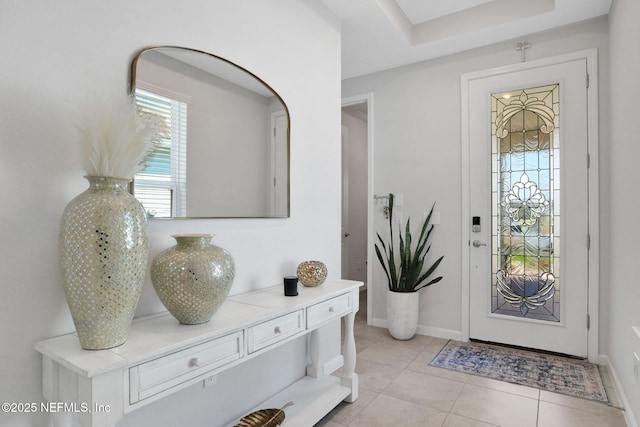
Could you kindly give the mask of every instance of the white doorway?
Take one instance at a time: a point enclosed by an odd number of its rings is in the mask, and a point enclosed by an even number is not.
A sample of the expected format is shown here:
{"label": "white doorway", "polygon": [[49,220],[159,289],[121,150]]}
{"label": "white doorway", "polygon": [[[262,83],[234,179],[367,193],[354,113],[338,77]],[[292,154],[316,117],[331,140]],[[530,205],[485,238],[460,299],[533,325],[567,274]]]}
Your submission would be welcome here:
{"label": "white doorway", "polygon": [[468,281],[469,338],[557,352],[582,357],[592,356],[589,340],[598,334],[589,333],[592,295],[589,243],[590,230],[598,227],[589,216],[593,208],[589,199],[593,177],[589,168],[591,112],[587,108],[590,102],[588,57],[579,56],[520,65],[511,69],[496,70],[473,76],[463,76],[463,110],[466,114],[463,132],[468,164],[465,196],[467,203],[465,255]]}
{"label": "white doorway", "polygon": [[[365,95],[343,99],[342,115],[342,278],[365,282],[364,293],[370,276],[370,259],[369,238],[371,231],[371,202],[372,198],[371,181],[371,96]],[[368,307],[361,306],[359,310],[369,312]]]}
{"label": "white doorway", "polygon": [[285,217],[289,215],[288,193],[289,189],[289,184],[288,180],[289,172],[288,135],[289,131],[288,126],[288,114],[284,111],[272,112],[271,119],[270,146],[269,178],[267,181],[267,192],[269,199],[269,212],[270,216]]}

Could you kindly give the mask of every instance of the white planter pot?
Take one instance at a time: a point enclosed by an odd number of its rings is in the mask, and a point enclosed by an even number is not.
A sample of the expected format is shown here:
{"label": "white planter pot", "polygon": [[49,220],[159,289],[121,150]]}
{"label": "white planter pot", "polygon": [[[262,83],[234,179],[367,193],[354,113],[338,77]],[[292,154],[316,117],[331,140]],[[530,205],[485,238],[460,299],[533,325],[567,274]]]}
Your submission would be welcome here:
{"label": "white planter pot", "polygon": [[413,292],[406,293],[400,292],[394,292],[387,290],[387,299],[386,303],[387,311],[387,326],[390,333],[395,339],[402,340],[410,340],[415,334],[417,329],[419,312],[419,292]]}

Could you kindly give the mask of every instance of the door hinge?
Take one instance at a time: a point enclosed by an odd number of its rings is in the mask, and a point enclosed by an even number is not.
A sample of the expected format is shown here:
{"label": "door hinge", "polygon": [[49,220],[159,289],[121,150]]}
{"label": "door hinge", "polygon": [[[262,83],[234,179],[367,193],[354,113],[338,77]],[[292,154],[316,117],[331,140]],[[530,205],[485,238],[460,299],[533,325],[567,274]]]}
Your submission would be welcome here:
{"label": "door hinge", "polygon": [[586,87],[589,88],[590,84],[590,76],[588,72],[586,75]]}
{"label": "door hinge", "polygon": [[590,315],[587,315],[587,330],[591,329],[590,328]]}
{"label": "door hinge", "polygon": [[590,234],[587,234],[587,248],[589,251],[591,243],[591,239]]}
{"label": "door hinge", "polygon": [[587,153],[587,168],[589,169],[591,165],[591,160],[590,155],[591,154]]}

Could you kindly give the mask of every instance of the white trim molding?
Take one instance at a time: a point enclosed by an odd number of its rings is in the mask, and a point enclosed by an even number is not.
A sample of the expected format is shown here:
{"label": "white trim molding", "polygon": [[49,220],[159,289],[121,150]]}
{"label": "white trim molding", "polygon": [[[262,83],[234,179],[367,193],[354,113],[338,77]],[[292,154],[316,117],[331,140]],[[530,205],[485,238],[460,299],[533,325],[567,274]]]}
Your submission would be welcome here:
{"label": "white trim molding", "polygon": [[606,366],[611,376],[612,382],[613,380],[613,385],[620,401],[623,410],[623,414],[628,427],[639,427],[634,415],[630,410],[625,410],[625,408],[630,408],[630,405],[623,388],[621,384],[618,376],[610,361],[609,357],[606,355],[600,355],[599,357],[598,364],[601,365]]}
{"label": "white trim molding", "polygon": [[374,228],[374,128],[373,124],[374,116],[374,96],[372,92],[342,98],[342,107],[367,102],[367,230],[366,234],[367,238],[367,262],[365,286],[367,290],[367,324],[373,325],[372,310],[372,297],[373,293],[371,289],[373,274],[373,266],[376,261],[374,253],[374,246],[373,239],[375,235]]}
{"label": "white trim molding", "polygon": [[[416,333],[422,335],[439,338],[445,339],[449,339],[459,341],[468,341],[468,337],[465,339],[460,331],[441,328],[429,326],[422,325],[418,325]],[[371,325],[377,327],[383,328],[387,329],[387,320],[382,318],[373,318]]]}

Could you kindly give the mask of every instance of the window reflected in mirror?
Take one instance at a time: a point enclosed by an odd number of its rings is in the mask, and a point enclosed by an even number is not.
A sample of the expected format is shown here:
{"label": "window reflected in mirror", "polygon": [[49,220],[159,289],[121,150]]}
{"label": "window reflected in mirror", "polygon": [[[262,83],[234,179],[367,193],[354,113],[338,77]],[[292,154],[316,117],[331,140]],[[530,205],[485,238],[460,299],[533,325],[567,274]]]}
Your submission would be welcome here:
{"label": "window reflected in mirror", "polygon": [[189,49],[170,47],[144,49],[133,61],[131,73],[131,90],[141,110],[160,115],[170,131],[147,160],[142,171],[134,178],[133,193],[142,202],[150,218],[273,217],[289,217],[289,116],[287,107],[277,93],[252,73],[224,59],[207,53]]}
{"label": "window reflected in mirror", "polygon": [[137,87],[135,91],[135,101],[139,109],[143,112],[157,115],[163,118],[167,132],[157,141],[153,152],[147,157],[143,169],[137,173],[134,179],[133,192],[138,200],[142,203],[149,218],[160,218],[181,217],[186,215],[187,182],[186,167],[187,139],[187,102],[182,101],[165,96]]}

